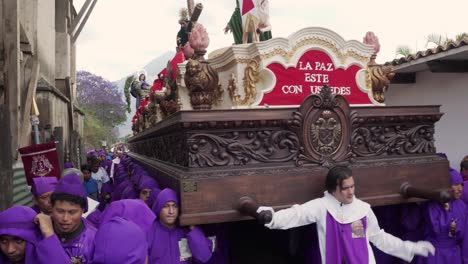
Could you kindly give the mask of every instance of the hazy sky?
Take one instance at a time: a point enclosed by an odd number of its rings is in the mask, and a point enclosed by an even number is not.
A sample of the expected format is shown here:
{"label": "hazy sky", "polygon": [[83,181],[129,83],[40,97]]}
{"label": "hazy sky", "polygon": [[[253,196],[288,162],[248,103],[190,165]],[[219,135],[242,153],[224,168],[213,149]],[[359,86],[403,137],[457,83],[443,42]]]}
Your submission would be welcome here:
{"label": "hazy sky", "polygon": [[[324,27],[332,30],[348,40],[353,39],[361,41],[367,31],[372,31],[379,37],[381,48],[377,61],[382,63],[394,59],[396,46],[404,44],[409,46],[414,50],[426,49],[426,36],[432,33],[439,33],[453,39],[457,33],[468,32],[466,20],[466,10],[468,10],[468,1],[464,0],[441,1],[399,0],[388,1],[354,0],[270,0],[270,15],[273,37],[285,37],[302,28],[309,27]],[[178,23],[179,8],[186,6],[186,0],[99,0],[79,38],[77,54],[78,58],[78,69],[90,71],[112,81],[119,79],[141,68],[154,58],[169,50],[175,50],[175,38],[180,27]],[[235,6],[235,0],[199,0],[205,7],[199,20],[207,29],[211,40],[208,51],[230,45],[233,41],[232,35],[225,35],[222,30],[230,18]],[[85,0],[75,0],[75,6],[79,9]]]}

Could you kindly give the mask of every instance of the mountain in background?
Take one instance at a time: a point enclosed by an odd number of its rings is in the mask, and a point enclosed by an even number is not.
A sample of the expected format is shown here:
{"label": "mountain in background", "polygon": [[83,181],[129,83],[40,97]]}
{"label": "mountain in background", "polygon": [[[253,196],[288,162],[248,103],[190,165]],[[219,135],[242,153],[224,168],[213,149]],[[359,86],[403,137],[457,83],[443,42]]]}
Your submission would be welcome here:
{"label": "mountain in background", "polygon": [[[147,72],[146,81],[151,85],[156,78],[158,73],[166,67],[168,62],[175,56],[175,52],[171,51],[168,51],[154,59],[142,68]],[[127,113],[127,120],[123,124],[118,127],[119,131],[119,136],[122,137],[132,133],[131,126],[131,119],[135,113],[135,99],[130,95],[131,101],[131,113]],[[135,72],[129,74],[116,81],[113,82],[123,93],[125,82],[128,76],[136,74],[136,70]],[[124,97],[124,103],[125,101],[125,94]]]}

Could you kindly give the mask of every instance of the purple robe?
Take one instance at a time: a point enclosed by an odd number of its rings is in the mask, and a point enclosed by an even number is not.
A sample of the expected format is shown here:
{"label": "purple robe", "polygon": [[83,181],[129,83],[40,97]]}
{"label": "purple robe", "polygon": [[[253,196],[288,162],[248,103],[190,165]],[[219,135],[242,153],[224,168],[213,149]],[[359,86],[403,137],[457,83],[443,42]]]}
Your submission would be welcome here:
{"label": "purple robe", "polygon": [[143,175],[140,180],[138,184],[138,188],[140,191],[144,189],[151,189],[151,190],[155,189],[159,189],[158,183],[153,178],[149,176]]}
{"label": "purple robe", "polygon": [[[14,206],[0,213],[0,235],[16,236],[26,241],[25,257],[24,262],[26,264],[46,263],[55,264],[60,264],[67,263],[68,258],[61,246],[56,235],[43,239],[38,226],[33,221],[36,214],[32,209],[24,206]],[[0,263],[11,263],[0,251]]]}
{"label": "purple robe", "polygon": [[148,205],[150,208],[154,208],[153,207],[156,201],[157,197],[161,191],[160,189],[156,188],[154,189],[153,189],[151,193],[149,198],[148,199]]}
{"label": "purple robe", "polygon": [[[401,237],[403,240],[407,240],[415,242],[419,241],[424,240],[424,226],[423,207],[415,203],[409,203],[401,205],[401,212],[400,221],[402,229],[401,230]],[[415,256],[413,260],[410,263],[413,264],[422,263],[427,259],[420,256]],[[401,260],[400,263],[409,263]]]}
{"label": "purple robe", "polygon": [[[25,258],[25,264],[35,264],[35,244],[41,239],[40,233],[33,221],[36,215],[35,211],[28,207],[20,206],[14,206],[0,213],[0,235],[5,235],[18,237],[26,241]],[[11,263],[4,254],[0,250],[0,263]]]}
{"label": "purple robe", "polygon": [[56,177],[54,176],[50,176],[52,177],[39,177],[33,178],[33,182],[32,186],[31,191],[34,196],[39,196],[45,193],[49,192],[54,191],[56,187],[58,182]]}
{"label": "purple robe", "polygon": [[229,245],[228,230],[229,224],[225,223],[221,224],[214,224],[204,225],[201,227],[204,233],[208,237],[215,237],[215,247],[212,256],[208,262],[205,263],[212,264],[226,264],[230,263],[229,258]]}
{"label": "purple robe", "polygon": [[79,176],[75,173],[64,175],[58,183],[54,191],[54,193],[64,193],[80,197],[85,200],[85,205],[84,212],[87,212],[88,208],[87,192],[82,183]]}
{"label": "purple robe", "polygon": [[316,224],[312,224],[308,226],[307,227],[306,232],[304,232],[302,243],[304,244],[303,246],[305,261],[306,264],[312,264],[321,263],[321,256],[319,248],[319,242]]}
{"label": "purple robe", "polygon": [[[401,228],[400,223],[398,220],[400,217],[400,205],[388,205],[386,206],[381,206],[373,208],[374,213],[378,219],[379,225],[382,229],[391,234],[398,237],[401,237]],[[377,263],[382,264],[393,264],[399,262],[399,259],[396,258],[383,252],[374,246],[373,245],[374,255]]]}
{"label": "purple robe", "polygon": [[70,263],[70,258],[64,250],[56,234],[51,236],[40,241],[36,245],[36,255],[38,262],[36,263],[59,264]]}
{"label": "purple robe", "polygon": [[359,220],[362,228],[361,231],[353,231],[352,223],[348,224],[340,224],[328,213],[326,223],[327,232],[326,233],[326,255],[327,263],[345,263],[354,264],[367,263],[369,262],[367,248],[367,243],[365,233],[367,226],[367,221],[366,216]]}
{"label": "purple robe", "polygon": [[137,199],[139,198],[139,194],[135,188],[133,184],[128,186],[123,190],[122,194],[121,199]]}
{"label": "purple robe", "polygon": [[102,216],[102,212],[99,208],[95,208],[97,209],[93,211],[93,212],[86,217],[86,220],[92,224],[95,228],[99,228],[99,227],[101,223]]}
{"label": "purple robe", "polygon": [[100,162],[100,167],[104,168],[106,171],[107,172],[109,173],[110,167],[112,163],[112,161],[108,160],[104,160]]}
{"label": "purple robe", "polygon": [[158,221],[155,221],[151,229],[148,234],[149,250],[149,263],[156,264],[167,264],[192,263],[191,259],[186,259],[188,260],[181,259],[179,248],[179,242],[182,238],[186,238],[194,259],[198,262],[205,263],[211,258],[212,252],[212,244],[210,240],[206,238],[200,228],[196,227],[190,231],[189,229],[176,226],[170,229],[162,224]]}
{"label": "purple robe", "polygon": [[36,213],[40,213],[41,212],[39,207],[36,205],[34,205],[30,208],[33,209]]}
{"label": "purple robe", "polygon": [[302,226],[312,223],[317,223],[317,231],[319,235],[319,244],[322,262],[327,263],[340,263],[344,260],[347,264],[376,263],[375,258],[370,243],[374,244],[378,248],[386,253],[400,258],[409,261],[414,257],[416,244],[412,242],[402,240],[394,236],[383,231],[378,224],[377,218],[368,204],[354,197],[352,203],[344,204],[337,200],[332,194],[325,192],[324,197],[312,200],[302,205],[295,205],[290,208],[274,212],[271,207],[259,207],[258,212],[266,210],[273,212],[273,218],[271,222],[264,225],[272,229],[287,229],[295,227]]}
{"label": "purple robe", "polygon": [[468,207],[468,181],[464,181],[464,184],[462,192],[461,200],[463,200],[464,201],[466,206]]}
{"label": "purple robe", "polygon": [[64,163],[63,169],[66,170],[64,169],[74,168],[74,167],[73,163],[69,162],[65,162],[67,163]]}
{"label": "purple robe", "polygon": [[[433,201],[427,203],[426,214],[427,223],[426,228],[427,239],[433,244],[436,249],[434,256],[430,256],[426,259],[428,264],[438,264],[443,263],[458,264],[462,264],[461,241],[464,237],[464,232],[466,221],[466,207],[463,201],[459,200],[449,201],[449,208],[447,211],[439,202]],[[457,228],[453,228],[455,222]]]}
{"label": "purple robe", "polygon": [[146,239],[146,234],[135,224],[133,222],[117,216],[116,215],[102,224],[95,237],[95,250],[92,263],[95,264],[115,264],[119,263],[132,264],[140,264],[144,263],[148,253],[148,245]]}
{"label": "purple robe", "polygon": [[69,257],[69,258],[73,258],[81,260],[81,264],[90,263],[94,252],[94,240],[96,233],[96,228],[91,225],[83,218],[84,228],[80,235],[73,239],[69,241],[61,244],[62,246]]}
{"label": "purple robe", "polygon": [[[179,243],[183,238],[187,239],[188,245],[192,253],[192,257],[198,262],[205,263],[211,258],[213,244],[204,234],[200,228],[196,227],[192,230],[182,227],[176,225],[171,228],[166,227],[157,220],[153,224],[148,234],[149,252],[149,263],[154,264],[163,264],[192,263],[192,259],[182,259],[179,248]],[[152,209],[156,216],[159,216],[162,209],[168,202],[174,202],[179,206],[180,206],[177,194],[172,189],[166,188],[160,192]]]}
{"label": "purple robe", "polygon": [[141,228],[142,231],[146,234],[149,230],[151,228],[152,224],[156,218],[155,214],[151,210],[142,200],[137,200],[123,199],[125,200],[116,201],[110,204],[102,214],[101,220],[103,224],[116,216],[121,217],[134,223]]}
{"label": "purple robe", "polygon": [[127,187],[132,185],[131,181],[128,178],[120,183],[114,188],[112,196],[112,201],[116,201],[121,199],[122,198],[122,194],[123,192]]}

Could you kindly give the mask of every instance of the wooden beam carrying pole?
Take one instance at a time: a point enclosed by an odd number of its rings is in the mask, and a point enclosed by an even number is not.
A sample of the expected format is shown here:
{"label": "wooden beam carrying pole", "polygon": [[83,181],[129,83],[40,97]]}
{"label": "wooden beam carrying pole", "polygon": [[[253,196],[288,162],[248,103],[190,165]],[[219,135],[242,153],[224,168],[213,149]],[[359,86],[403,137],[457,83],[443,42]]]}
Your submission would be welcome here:
{"label": "wooden beam carrying pole", "polygon": [[72,40],[72,43],[75,43],[88,19],[94,8],[97,2],[97,0],[93,0],[93,1],[84,18],[83,17],[83,21],[81,22],[76,30],[76,33],[73,29],[73,31],[71,31]]}

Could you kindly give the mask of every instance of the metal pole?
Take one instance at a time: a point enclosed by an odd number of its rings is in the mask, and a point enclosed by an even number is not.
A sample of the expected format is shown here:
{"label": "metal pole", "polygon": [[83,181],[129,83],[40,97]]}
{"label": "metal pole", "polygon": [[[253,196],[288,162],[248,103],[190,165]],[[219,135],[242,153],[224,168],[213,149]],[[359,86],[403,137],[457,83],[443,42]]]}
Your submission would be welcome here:
{"label": "metal pole", "polygon": [[39,130],[38,126],[40,122],[39,123],[39,119],[37,115],[32,115],[31,118],[30,118],[34,133],[34,140],[33,144],[36,145],[36,144],[40,144],[39,134]]}

